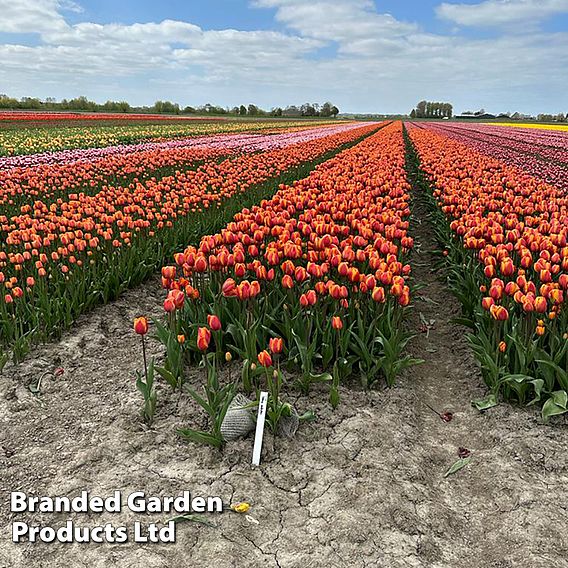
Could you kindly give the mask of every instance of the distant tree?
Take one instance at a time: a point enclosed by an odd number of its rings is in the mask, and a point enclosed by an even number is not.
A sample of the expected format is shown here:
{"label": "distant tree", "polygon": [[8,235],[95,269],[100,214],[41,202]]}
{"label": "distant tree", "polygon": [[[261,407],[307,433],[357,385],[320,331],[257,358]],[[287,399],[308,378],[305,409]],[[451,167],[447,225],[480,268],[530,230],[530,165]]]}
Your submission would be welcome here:
{"label": "distant tree", "polygon": [[416,109],[416,117],[419,118],[425,118],[426,116],[426,111],[427,103],[424,99],[417,104]]}
{"label": "distant tree", "polygon": [[323,117],[327,117],[331,116],[332,103],[328,102],[326,102],[321,106],[320,111],[320,116]]}
{"label": "distant tree", "polygon": [[335,119],[339,113],[340,112],[338,107],[334,105],[331,109],[331,114]]}
{"label": "distant tree", "polygon": [[315,116],[315,109],[312,104],[308,103],[304,103],[300,108],[302,116],[308,116],[306,117]]}
{"label": "distant tree", "polygon": [[168,101],[156,101],[151,109],[150,108],[151,112],[169,114],[180,114],[180,109],[179,104]]}
{"label": "distant tree", "polygon": [[259,110],[257,106],[253,104],[249,104],[247,110],[248,115],[251,116],[257,116],[258,114],[258,110]]}
{"label": "distant tree", "polygon": [[41,109],[42,105],[41,101],[39,99],[35,98],[27,97],[23,97],[20,101],[21,105],[21,109],[22,108],[33,110],[36,110]]}
{"label": "distant tree", "polygon": [[245,106],[244,105],[240,105],[239,110],[239,114],[242,116],[246,116],[247,112],[247,110]]}
{"label": "distant tree", "polygon": [[301,115],[301,111],[297,106],[293,105],[290,105],[283,109],[283,116],[299,116]]}
{"label": "distant tree", "polygon": [[416,118],[416,109],[412,109],[410,115],[410,116],[412,119]]}
{"label": "distant tree", "polygon": [[432,118],[451,117],[454,109],[450,103],[433,101],[427,101],[423,100],[418,103],[413,111],[413,115],[411,111],[411,118]]}
{"label": "distant tree", "polygon": [[281,117],[283,113],[283,109],[280,107],[273,107],[271,110],[270,114],[275,117]]}

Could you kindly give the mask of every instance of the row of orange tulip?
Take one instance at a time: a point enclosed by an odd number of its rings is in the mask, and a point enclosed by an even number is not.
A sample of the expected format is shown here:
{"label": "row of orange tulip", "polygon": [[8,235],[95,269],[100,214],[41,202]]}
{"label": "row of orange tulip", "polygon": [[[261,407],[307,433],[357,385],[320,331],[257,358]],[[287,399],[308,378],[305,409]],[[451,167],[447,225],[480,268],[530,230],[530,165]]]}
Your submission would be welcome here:
{"label": "row of orange tulip", "polygon": [[377,125],[365,125],[306,142],[255,154],[246,154],[220,161],[211,159],[195,170],[176,170],[173,174],[159,179],[151,178],[121,187],[105,186],[95,193],[72,193],[49,204],[39,201],[23,206],[19,214],[1,217],[0,284],[4,289],[3,299],[0,303],[0,315],[6,324],[2,330],[2,338],[6,343],[31,331],[53,329],[72,320],[82,309],[95,302],[115,296],[121,289],[148,274],[158,262],[184,239],[198,237],[207,225],[218,223],[228,215],[221,207],[238,194],[247,202],[254,198],[254,190],[269,179],[284,176],[287,171],[312,162],[329,152],[372,132]]}
{"label": "row of orange tulip", "polygon": [[[170,337],[194,335],[196,322],[204,322],[208,314],[215,314],[223,324],[219,337],[219,350],[232,349],[247,362],[254,362],[271,337],[283,338],[288,350],[288,360],[301,370],[300,385],[307,388],[310,382],[322,378],[315,371],[333,367],[333,377],[347,376],[356,365],[369,384],[383,375],[390,384],[398,372],[413,361],[399,357],[406,340],[400,328],[401,310],[410,303],[409,266],[403,261],[414,241],[408,236],[409,190],[405,168],[405,152],[401,123],[395,123],[317,167],[309,176],[290,185],[281,185],[273,198],[250,209],[244,209],[219,233],[204,237],[198,247],[190,246],[175,256],[175,264],[162,269],[163,286],[169,290],[164,306],[169,315]],[[165,339],[172,350],[170,366],[180,359],[171,339]],[[189,353],[198,346],[194,342],[182,348]]]}
{"label": "row of orange tulip", "polygon": [[448,242],[460,245],[449,248],[449,261],[459,269],[451,273],[458,282],[452,282],[464,304],[465,315],[476,324],[476,337],[472,338],[488,384],[497,392],[522,400],[533,388],[537,398],[558,397],[557,392],[568,392],[568,320],[566,307],[568,292],[568,194],[496,159],[486,156],[463,144],[434,131],[411,127],[409,133],[420,160],[421,167],[432,186],[433,197],[447,220]]}

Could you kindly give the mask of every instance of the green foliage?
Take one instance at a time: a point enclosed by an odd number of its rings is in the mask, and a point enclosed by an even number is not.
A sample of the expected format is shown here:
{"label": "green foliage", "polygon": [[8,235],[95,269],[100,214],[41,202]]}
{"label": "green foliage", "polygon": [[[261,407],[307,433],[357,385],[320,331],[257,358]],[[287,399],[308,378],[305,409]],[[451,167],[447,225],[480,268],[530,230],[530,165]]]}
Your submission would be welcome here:
{"label": "green foliage", "polygon": [[212,364],[209,360],[209,356],[204,355],[204,363],[207,373],[207,379],[204,389],[205,393],[204,397],[199,394],[187,385],[183,385],[186,392],[188,392],[201,408],[205,411],[209,418],[210,431],[201,431],[189,428],[178,429],[178,434],[184,438],[191,441],[202,444],[210,445],[216,448],[220,449],[224,442],[221,430],[221,426],[229,407],[235,395],[236,389],[233,383],[221,386],[219,382],[214,357]]}
{"label": "green foliage", "polygon": [[157,396],[154,384],[154,359],[151,360],[144,374],[136,370],[136,386],[139,392],[143,395],[144,403],[141,412],[144,422],[149,426],[151,426],[153,422],[156,408]]}

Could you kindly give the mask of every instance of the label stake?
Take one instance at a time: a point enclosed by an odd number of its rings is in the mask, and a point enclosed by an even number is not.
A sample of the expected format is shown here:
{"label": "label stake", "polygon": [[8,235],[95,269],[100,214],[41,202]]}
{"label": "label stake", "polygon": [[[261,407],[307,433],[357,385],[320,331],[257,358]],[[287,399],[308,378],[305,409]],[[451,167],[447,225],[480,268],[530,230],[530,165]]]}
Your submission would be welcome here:
{"label": "label stake", "polygon": [[252,464],[259,467],[263,438],[268,396],[268,392],[261,391],[259,399],[258,411],[252,460]]}

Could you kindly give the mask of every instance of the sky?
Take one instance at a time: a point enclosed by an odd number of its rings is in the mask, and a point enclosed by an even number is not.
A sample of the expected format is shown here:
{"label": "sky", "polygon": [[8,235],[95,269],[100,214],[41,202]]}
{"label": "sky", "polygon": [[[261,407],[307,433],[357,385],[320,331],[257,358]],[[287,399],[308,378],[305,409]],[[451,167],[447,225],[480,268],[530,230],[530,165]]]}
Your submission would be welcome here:
{"label": "sky", "polygon": [[150,105],[159,98],[193,106],[209,103],[226,106],[254,103],[263,108],[331,100],[342,112],[407,113],[421,99],[452,102],[455,113],[482,108],[490,112],[568,113],[568,0],[299,0],[14,0],[0,0],[0,92],[13,96],[69,98],[82,95],[97,101],[126,100],[134,105]]}

